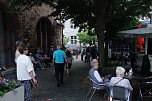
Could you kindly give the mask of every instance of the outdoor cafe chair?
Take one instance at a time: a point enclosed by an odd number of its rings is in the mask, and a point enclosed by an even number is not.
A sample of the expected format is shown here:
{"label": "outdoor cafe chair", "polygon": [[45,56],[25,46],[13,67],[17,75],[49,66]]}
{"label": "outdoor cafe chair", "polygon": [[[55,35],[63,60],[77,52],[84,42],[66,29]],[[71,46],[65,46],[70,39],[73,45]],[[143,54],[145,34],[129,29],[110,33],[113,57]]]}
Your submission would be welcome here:
{"label": "outdoor cafe chair", "polygon": [[145,77],[145,79],[140,82],[139,83],[139,97],[141,101],[145,101],[143,100],[147,98],[152,98],[152,76],[150,77]]}
{"label": "outdoor cafe chair", "polygon": [[0,64],[0,72],[7,70],[6,69],[6,67]]}
{"label": "outdoor cafe chair", "polygon": [[109,87],[110,91],[110,101],[116,100],[123,101],[130,101],[131,90],[130,92],[130,90],[126,88],[121,86],[115,86],[117,85]]}
{"label": "outdoor cafe chair", "polygon": [[0,64],[0,77],[4,76],[3,73],[3,71],[6,71],[6,67]]}
{"label": "outdoor cafe chair", "polygon": [[[106,86],[103,82],[103,84],[99,83],[98,83],[92,79],[92,78],[88,76],[89,80],[90,80],[92,85],[91,86],[86,96],[84,101],[92,101],[91,100],[97,90],[104,90],[106,91]],[[86,99],[89,97],[90,94],[90,96],[89,100]],[[99,88],[102,87],[103,87],[103,89]],[[105,88],[105,89],[104,89],[104,88]]]}

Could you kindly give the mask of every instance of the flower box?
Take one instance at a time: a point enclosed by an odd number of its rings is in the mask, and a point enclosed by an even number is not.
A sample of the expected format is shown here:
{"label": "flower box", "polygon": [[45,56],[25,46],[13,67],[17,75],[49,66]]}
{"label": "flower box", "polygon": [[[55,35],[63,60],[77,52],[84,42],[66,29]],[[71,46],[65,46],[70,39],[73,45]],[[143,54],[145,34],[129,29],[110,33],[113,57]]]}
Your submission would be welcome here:
{"label": "flower box", "polygon": [[12,91],[10,91],[5,94],[3,95],[5,96],[0,97],[0,101],[24,101],[24,86],[21,86],[17,88]]}

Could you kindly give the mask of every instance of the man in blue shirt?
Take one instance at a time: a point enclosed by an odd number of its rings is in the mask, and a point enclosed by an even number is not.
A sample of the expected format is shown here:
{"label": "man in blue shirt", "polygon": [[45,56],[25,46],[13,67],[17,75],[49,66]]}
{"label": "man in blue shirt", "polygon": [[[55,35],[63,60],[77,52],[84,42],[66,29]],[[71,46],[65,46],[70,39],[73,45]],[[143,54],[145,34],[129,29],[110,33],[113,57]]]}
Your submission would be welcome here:
{"label": "man in blue shirt", "polygon": [[53,53],[53,58],[52,62],[55,66],[55,74],[57,82],[57,87],[60,87],[60,84],[63,84],[63,79],[64,69],[64,65],[66,61],[67,63],[66,56],[66,55],[64,51],[60,49],[62,48],[59,46],[57,46],[57,50]]}

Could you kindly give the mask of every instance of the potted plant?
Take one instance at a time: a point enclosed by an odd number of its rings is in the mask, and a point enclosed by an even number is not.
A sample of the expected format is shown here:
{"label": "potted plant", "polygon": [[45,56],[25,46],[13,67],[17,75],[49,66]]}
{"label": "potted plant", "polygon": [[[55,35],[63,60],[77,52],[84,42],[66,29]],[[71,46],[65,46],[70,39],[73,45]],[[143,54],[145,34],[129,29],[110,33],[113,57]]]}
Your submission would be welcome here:
{"label": "potted plant", "polygon": [[0,101],[24,101],[24,86],[21,86],[21,83],[17,82],[14,80],[8,80],[4,78],[1,71],[0,72]]}

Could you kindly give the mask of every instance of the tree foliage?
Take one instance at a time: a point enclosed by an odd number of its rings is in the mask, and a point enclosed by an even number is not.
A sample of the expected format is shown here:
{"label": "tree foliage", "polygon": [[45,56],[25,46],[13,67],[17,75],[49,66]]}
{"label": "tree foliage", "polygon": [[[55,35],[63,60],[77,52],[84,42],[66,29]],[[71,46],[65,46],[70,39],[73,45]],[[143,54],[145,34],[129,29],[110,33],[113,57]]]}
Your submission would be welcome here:
{"label": "tree foliage", "polygon": [[63,39],[63,45],[65,45],[70,41],[70,37],[68,37],[64,36]]}
{"label": "tree foliage", "polygon": [[94,28],[99,42],[98,47],[99,45],[99,63],[101,63],[103,68],[104,54],[104,41],[106,38],[106,41],[110,40],[116,32],[120,30],[130,23],[131,21],[140,15],[145,16],[143,15],[148,15],[150,10],[149,6],[151,6],[152,4],[152,0],[11,0],[12,2],[12,8],[13,6],[17,9],[20,10],[29,9],[33,6],[39,6],[43,4],[41,3],[45,3],[53,7],[54,7],[54,12],[48,16],[60,16],[59,19],[65,20],[71,18],[73,22],[75,25],[80,27],[80,29],[90,29]]}
{"label": "tree foliage", "polygon": [[[41,6],[43,2],[55,8],[55,12],[54,12],[48,16],[53,16],[60,15],[60,19],[65,20],[71,18],[72,18],[73,23],[75,23],[75,26],[79,26],[82,29],[91,29],[96,27],[97,7],[97,1],[99,0],[11,0],[12,2],[12,7],[13,7],[21,11],[27,9],[29,9],[34,6]],[[107,0],[106,5],[105,3],[106,10],[104,19],[105,21],[105,27],[106,33],[110,34],[114,34],[115,33],[119,30],[125,27],[133,20],[138,16],[141,15],[149,15],[150,8],[148,7],[152,4],[152,0]]]}
{"label": "tree foliage", "polygon": [[97,36],[95,34],[94,36],[88,35],[88,31],[82,31],[77,34],[78,36],[78,40],[81,42],[79,43],[90,44],[93,42],[93,43],[97,42]]}

